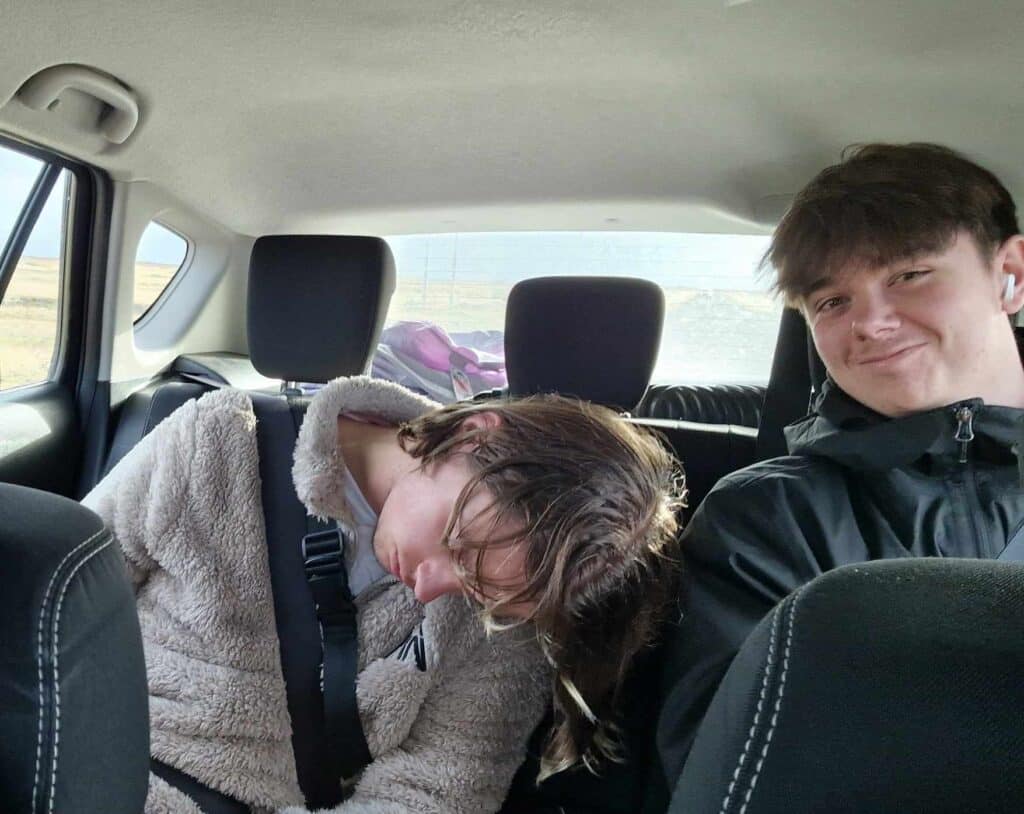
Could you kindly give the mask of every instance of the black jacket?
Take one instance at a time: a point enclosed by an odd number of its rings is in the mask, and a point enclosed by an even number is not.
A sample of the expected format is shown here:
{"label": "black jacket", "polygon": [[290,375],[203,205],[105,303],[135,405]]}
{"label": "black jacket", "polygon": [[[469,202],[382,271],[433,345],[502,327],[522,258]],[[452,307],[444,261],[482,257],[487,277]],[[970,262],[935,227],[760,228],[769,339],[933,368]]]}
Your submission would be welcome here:
{"label": "black jacket", "polygon": [[791,455],[759,463],[723,478],[697,510],[681,539],[685,561],[684,613],[667,648],[664,696],[657,734],[659,756],[669,791],[679,774],[702,717],[728,665],[750,631],[773,606],[793,590],[831,568],[861,561],[912,556],[995,558],[1016,535],[1024,534],[1024,410],[985,405],[977,399],[897,419],[885,419],[827,383],[815,413],[785,429]]}

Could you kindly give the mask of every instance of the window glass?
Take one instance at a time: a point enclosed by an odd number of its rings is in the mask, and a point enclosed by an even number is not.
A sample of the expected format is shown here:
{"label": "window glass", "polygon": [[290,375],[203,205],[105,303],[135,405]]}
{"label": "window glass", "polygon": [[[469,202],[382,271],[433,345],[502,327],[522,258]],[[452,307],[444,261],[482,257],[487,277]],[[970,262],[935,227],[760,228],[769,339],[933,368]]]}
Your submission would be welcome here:
{"label": "window glass", "polygon": [[389,313],[389,326],[401,321],[433,322],[449,334],[458,334],[454,344],[459,346],[475,340],[474,349],[499,354],[494,334],[503,330],[505,303],[512,285],[523,279],[553,275],[592,275],[638,277],[654,281],[665,291],[666,311],[661,348],[652,380],[656,383],[767,383],[783,303],[769,293],[770,275],[758,274],[758,266],[770,240],[769,236],[669,233],[560,232],[423,235],[387,237],[396,259],[397,285]]}
{"label": "window glass", "polygon": [[[49,379],[58,335],[63,243],[66,224],[66,201],[70,192],[71,174],[65,169],[60,174],[50,192],[46,202],[17,263],[0,307],[0,390],[44,381]],[[37,160],[37,168],[43,166]]]}
{"label": "window glass", "polygon": [[5,245],[28,197],[29,193],[43,166],[42,161],[7,148],[0,146],[0,249]]}
{"label": "window glass", "polygon": [[140,240],[136,255],[134,277],[133,321],[140,319],[165,289],[184,262],[188,247],[187,241],[176,233],[154,221],[149,223]]}

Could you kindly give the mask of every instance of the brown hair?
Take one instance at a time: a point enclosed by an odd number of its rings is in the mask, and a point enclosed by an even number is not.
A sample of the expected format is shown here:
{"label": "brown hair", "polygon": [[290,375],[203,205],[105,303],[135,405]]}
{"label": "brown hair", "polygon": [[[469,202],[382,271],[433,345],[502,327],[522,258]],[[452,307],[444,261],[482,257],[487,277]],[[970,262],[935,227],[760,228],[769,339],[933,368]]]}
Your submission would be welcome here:
{"label": "brown hair", "polygon": [[[465,585],[488,598],[483,620],[492,627],[510,627],[501,617],[505,606],[529,601],[533,609],[526,621],[533,621],[541,647],[554,669],[554,725],[541,762],[540,780],[581,760],[592,772],[601,757],[619,759],[613,714],[631,658],[653,639],[676,580],[672,549],[677,530],[677,512],[686,496],[681,471],[661,442],[604,407],[552,395],[536,395],[528,398],[448,405],[402,426],[398,437],[405,449],[428,465],[460,451],[471,457],[474,473],[455,505],[447,535],[476,487],[487,487],[498,519],[514,519],[523,532],[513,540],[456,540],[451,543]],[[520,539],[526,543],[525,585],[512,595],[501,595],[481,577],[481,561],[486,546],[510,545]],[[501,419],[491,428],[465,430],[460,426],[467,417],[483,412],[495,413]]]}
{"label": "brown hair", "polygon": [[880,268],[926,253],[948,249],[961,228],[971,235],[983,257],[988,257],[1007,239],[1018,232],[1015,205],[1008,191],[993,174],[952,150],[935,144],[917,143],[903,145],[871,144],[849,147],[839,163],[825,168],[799,193],[778,226],[763,262],[772,264],[776,271],[775,287],[791,303],[798,302],[851,264],[867,268]]}

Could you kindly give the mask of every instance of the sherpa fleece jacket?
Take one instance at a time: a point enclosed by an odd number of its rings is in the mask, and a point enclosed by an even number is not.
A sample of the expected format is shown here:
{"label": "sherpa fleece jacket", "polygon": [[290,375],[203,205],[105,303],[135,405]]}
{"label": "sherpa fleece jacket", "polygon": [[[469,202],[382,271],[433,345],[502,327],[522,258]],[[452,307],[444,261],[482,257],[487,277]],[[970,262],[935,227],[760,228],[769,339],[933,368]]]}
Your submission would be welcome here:
{"label": "sherpa fleece jacket", "polygon": [[[270,583],[257,454],[256,420],[247,394],[223,389],[184,404],[141,441],[82,502],[101,515],[120,543],[134,586],[144,642],[150,696],[151,752],[155,758],[262,812],[304,803],[297,781]],[[422,606],[406,585],[389,576],[357,597],[359,637],[358,707],[372,761],[337,814],[377,814],[491,812],[499,810],[515,771],[525,757],[526,741],[545,710],[551,678],[533,637],[521,629],[488,636],[467,599],[449,594]],[[344,463],[337,444],[337,418],[340,412],[369,413],[396,425],[438,405],[389,382],[359,377],[332,381],[312,399],[295,448],[293,478],[298,495],[312,515],[350,521],[343,485]],[[199,808],[183,794],[151,774],[146,814],[199,814]],[[425,670],[403,643],[417,633],[425,646]]]}

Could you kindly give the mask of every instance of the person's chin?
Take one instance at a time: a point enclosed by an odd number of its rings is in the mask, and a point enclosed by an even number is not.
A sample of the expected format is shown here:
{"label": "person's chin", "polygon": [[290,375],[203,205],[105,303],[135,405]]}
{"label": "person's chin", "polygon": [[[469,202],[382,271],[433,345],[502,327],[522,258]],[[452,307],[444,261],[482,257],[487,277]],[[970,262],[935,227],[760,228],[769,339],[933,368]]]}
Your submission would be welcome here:
{"label": "person's chin", "polygon": [[938,393],[921,387],[892,390],[881,394],[881,398],[872,399],[877,403],[868,405],[883,415],[892,418],[897,418],[928,411],[946,406],[956,401],[955,397],[945,393]]}
{"label": "person's chin", "polygon": [[840,387],[849,395],[867,407],[884,416],[894,418],[926,410],[940,405],[934,402],[933,394],[929,393],[920,381],[893,381],[889,379],[880,380],[876,377],[861,377],[855,382],[851,382],[847,388],[840,382]]}

